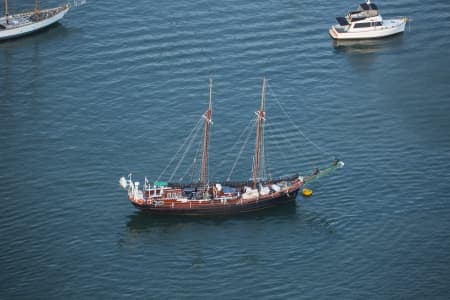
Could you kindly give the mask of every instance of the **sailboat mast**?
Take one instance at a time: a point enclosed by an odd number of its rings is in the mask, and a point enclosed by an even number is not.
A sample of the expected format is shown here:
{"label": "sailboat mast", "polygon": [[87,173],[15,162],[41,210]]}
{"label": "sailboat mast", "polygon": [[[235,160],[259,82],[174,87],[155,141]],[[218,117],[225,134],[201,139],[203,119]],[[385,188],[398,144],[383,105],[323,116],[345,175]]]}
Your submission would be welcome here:
{"label": "sailboat mast", "polygon": [[6,24],[9,24],[8,17],[9,14],[8,9],[8,0],[5,0],[5,14]]}
{"label": "sailboat mast", "polygon": [[261,105],[259,110],[257,113],[258,118],[257,123],[256,141],[255,148],[254,162],[253,173],[253,188],[255,189],[257,185],[257,179],[259,171],[260,155],[261,141],[262,143],[261,134],[261,129],[262,123],[264,119],[265,114],[264,110],[265,102],[265,90],[266,80],[264,77],[263,82],[261,96]]}
{"label": "sailboat mast", "polygon": [[34,14],[37,15],[39,14],[39,1],[37,0],[35,0],[35,3]]}
{"label": "sailboat mast", "polygon": [[205,120],[204,142],[203,149],[202,164],[201,181],[200,181],[202,186],[206,185],[207,174],[208,170],[207,164],[208,166],[208,156],[209,134],[209,126],[211,122],[212,110],[212,81],[210,78],[209,106],[204,116]]}

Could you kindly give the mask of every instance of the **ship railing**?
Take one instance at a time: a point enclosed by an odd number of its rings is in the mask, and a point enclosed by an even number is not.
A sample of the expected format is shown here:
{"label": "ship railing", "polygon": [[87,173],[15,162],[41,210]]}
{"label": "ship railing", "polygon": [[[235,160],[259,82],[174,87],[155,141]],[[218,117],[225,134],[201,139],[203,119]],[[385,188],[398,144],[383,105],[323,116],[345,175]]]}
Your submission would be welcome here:
{"label": "ship railing", "polygon": [[391,18],[394,19],[404,19],[408,20],[410,19],[406,16],[395,16]]}
{"label": "ship railing", "polygon": [[[30,9],[24,10],[26,9],[21,9],[9,14],[10,17],[30,17],[30,15],[34,15],[36,13],[33,11],[28,10]],[[41,13],[45,13],[55,15],[60,12],[64,10],[67,7],[64,5],[62,6],[61,6],[50,8],[45,8],[38,11]]]}
{"label": "ship railing", "polygon": [[[217,183],[225,187],[236,187],[253,186],[253,180],[248,180],[246,181],[219,181],[210,183],[210,187]],[[280,177],[268,179],[262,179],[257,182],[264,184],[273,183],[284,181],[294,180],[298,178],[299,174],[295,174],[291,175],[281,176]],[[169,182],[168,185],[174,188],[179,188],[183,189],[188,188],[198,188],[200,191],[206,188],[200,183],[181,183]]]}

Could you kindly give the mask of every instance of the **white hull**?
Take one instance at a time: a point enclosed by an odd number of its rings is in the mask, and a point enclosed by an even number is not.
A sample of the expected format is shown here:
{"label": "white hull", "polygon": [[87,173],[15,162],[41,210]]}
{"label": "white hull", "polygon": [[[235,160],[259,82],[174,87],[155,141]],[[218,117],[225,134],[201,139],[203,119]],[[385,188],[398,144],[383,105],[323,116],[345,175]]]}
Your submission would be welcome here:
{"label": "white hull", "polygon": [[389,36],[404,32],[407,19],[405,18],[398,19],[384,20],[382,26],[377,26],[368,28],[354,29],[346,30],[346,26],[335,25],[330,28],[329,31],[330,36],[334,39],[339,40],[365,39],[369,39],[380,38]]}
{"label": "white hull", "polygon": [[6,17],[0,18],[0,23],[2,26],[0,29],[0,40],[15,38],[24,35],[30,34],[34,32],[49,26],[57,22],[62,19],[69,9],[69,4],[61,7],[50,9],[40,11],[41,14],[47,14],[52,15],[39,21],[31,21],[29,18],[33,16],[34,12],[25,13],[14,15],[9,16],[8,20],[9,22],[7,25],[6,21]]}

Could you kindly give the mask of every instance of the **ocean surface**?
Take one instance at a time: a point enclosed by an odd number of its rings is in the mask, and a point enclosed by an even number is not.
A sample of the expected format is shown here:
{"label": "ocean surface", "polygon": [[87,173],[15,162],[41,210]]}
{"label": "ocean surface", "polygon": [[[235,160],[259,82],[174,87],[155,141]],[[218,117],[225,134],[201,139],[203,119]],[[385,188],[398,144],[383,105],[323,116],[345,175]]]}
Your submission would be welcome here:
{"label": "ocean surface", "polygon": [[[450,299],[450,1],[397,0],[376,2],[384,17],[404,15],[412,19],[403,35],[368,42],[336,43],[327,34],[336,17],[356,7],[359,2],[310,0],[250,1],[146,1],[88,1],[86,5],[73,8],[60,23],[40,33],[0,44],[0,299]],[[241,148],[233,146],[259,106],[262,78],[268,78],[266,152],[273,177],[298,172],[304,175],[338,157],[346,163],[344,168],[308,186],[315,192],[311,198],[299,197],[295,206],[243,216],[205,218],[157,217],[140,213],[129,203],[126,193],[118,186],[118,179],[132,172],[135,179],[154,180],[161,174],[206,109],[209,95],[209,78],[213,79],[213,121],[210,150],[210,179],[225,180]],[[249,179],[254,139],[252,134],[231,179]],[[11,10],[31,8],[33,4],[11,0]],[[42,7],[60,4],[57,0],[40,2]],[[182,162],[178,171],[189,173]],[[166,173],[179,163],[177,157]],[[192,162],[191,153],[186,153],[186,161]]]}

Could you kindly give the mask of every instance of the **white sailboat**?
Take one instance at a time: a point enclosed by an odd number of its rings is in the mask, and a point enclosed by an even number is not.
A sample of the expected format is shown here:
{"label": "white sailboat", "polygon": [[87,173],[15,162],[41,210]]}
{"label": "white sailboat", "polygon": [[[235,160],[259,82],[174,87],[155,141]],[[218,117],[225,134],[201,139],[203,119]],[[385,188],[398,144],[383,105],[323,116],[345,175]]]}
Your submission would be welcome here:
{"label": "white sailboat", "polygon": [[54,8],[44,9],[39,9],[39,1],[35,0],[35,6],[33,11],[9,15],[8,0],[5,0],[5,15],[0,18],[0,40],[4,40],[14,38],[35,32],[51,25],[63,18],[70,8],[69,4],[62,5]]}

